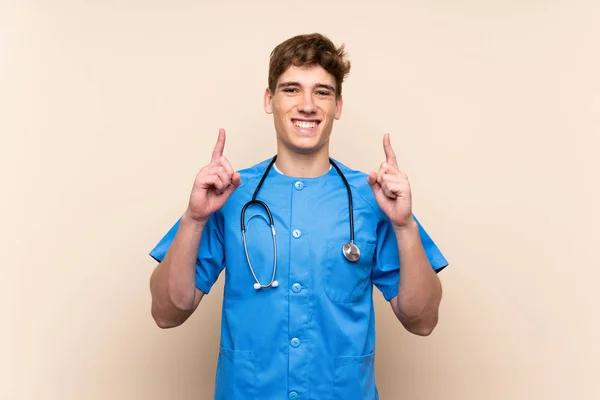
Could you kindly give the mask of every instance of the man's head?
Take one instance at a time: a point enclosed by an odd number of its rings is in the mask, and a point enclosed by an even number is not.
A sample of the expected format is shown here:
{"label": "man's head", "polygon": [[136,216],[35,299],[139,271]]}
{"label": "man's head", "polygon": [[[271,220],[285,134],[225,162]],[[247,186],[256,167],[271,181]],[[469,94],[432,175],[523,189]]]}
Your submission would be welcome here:
{"label": "man's head", "polygon": [[344,46],[337,47],[325,36],[318,34],[311,34],[292,37],[275,47],[271,54],[269,70],[268,85],[265,94],[265,112],[273,113],[275,126],[279,142],[294,152],[311,153],[317,151],[328,143],[334,120],[341,118],[342,104],[342,84],[350,70],[350,62],[346,60]]}

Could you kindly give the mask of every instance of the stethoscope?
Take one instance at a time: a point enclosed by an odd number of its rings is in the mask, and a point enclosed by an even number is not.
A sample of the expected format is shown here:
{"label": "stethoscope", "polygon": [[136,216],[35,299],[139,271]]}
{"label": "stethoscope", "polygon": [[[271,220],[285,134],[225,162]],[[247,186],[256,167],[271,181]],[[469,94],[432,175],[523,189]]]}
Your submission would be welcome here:
{"label": "stethoscope", "polygon": [[[249,267],[255,281],[254,288],[259,289],[271,287],[275,288],[280,284],[275,279],[277,264],[277,252],[276,233],[274,225],[273,217],[269,208],[265,202],[256,199],[259,191],[268,173],[276,160],[277,156],[276,154],[270,162],[256,188],[251,200],[244,205],[241,211],[241,225],[242,239],[246,257]],[[257,204],[263,207],[268,216],[272,234],[274,259],[273,270],[270,282],[264,286],[257,277],[251,263],[247,248],[245,222],[245,213],[248,206],[253,204]],[[360,256],[360,250],[354,242],[354,231],[353,208],[351,189],[343,173],[334,161],[330,157],[329,161],[336,170],[342,179],[346,188],[348,196],[349,210],[350,240],[342,246],[342,251],[346,259],[351,262],[355,262],[359,260]]]}

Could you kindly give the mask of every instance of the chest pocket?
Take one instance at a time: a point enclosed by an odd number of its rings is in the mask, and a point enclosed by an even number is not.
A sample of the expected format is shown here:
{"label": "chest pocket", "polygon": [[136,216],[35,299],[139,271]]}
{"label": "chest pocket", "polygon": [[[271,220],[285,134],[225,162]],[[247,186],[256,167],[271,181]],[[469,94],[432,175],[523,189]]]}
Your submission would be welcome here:
{"label": "chest pocket", "polygon": [[338,303],[354,303],[362,300],[370,283],[370,278],[374,257],[375,244],[355,241],[360,250],[360,257],[358,261],[353,263],[347,260],[342,251],[343,246],[346,241],[336,241],[327,242],[327,255],[324,267],[324,292],[331,301]]}

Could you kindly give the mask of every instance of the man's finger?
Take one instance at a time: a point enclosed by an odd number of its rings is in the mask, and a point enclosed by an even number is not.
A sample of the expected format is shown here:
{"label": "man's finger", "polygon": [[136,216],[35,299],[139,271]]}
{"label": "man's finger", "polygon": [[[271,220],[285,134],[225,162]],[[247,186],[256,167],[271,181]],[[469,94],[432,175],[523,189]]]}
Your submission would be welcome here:
{"label": "man's finger", "polygon": [[215,161],[219,159],[223,154],[223,152],[225,144],[225,130],[222,128],[220,128],[217,142],[213,151],[211,161]]}
{"label": "man's finger", "polygon": [[227,174],[231,177],[235,172],[229,161],[228,161],[226,157],[223,157],[221,162],[218,164],[220,165],[226,170]]}
{"label": "man's finger", "polygon": [[222,183],[223,183],[223,187],[220,192],[223,192],[228,187],[231,182],[230,178],[228,175],[226,170],[222,167],[217,170],[217,175]]}
{"label": "man's finger", "polygon": [[201,181],[200,182],[201,186],[207,188],[214,187],[219,193],[223,188],[224,186],[222,181],[221,180],[218,175],[210,175],[206,176],[203,176]]}
{"label": "man's finger", "polygon": [[386,157],[386,162],[393,165],[397,167],[398,166],[396,156],[394,151],[391,145],[389,134],[385,134],[384,136],[383,143],[384,150]]}
{"label": "man's finger", "polygon": [[399,189],[399,185],[397,183],[391,182],[386,182],[382,185],[382,189],[385,195],[390,198],[393,199],[397,198],[396,191],[400,190]]}

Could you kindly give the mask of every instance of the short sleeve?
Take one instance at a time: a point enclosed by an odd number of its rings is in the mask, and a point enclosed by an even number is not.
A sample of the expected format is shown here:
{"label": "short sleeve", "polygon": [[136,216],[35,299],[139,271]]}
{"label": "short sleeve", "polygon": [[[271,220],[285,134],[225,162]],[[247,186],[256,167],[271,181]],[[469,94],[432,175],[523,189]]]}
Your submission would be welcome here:
{"label": "short sleeve", "polygon": [[[389,220],[386,218],[381,220],[378,227],[375,263],[372,273],[372,279],[373,283],[382,293],[385,299],[389,302],[398,292],[400,261],[395,233]],[[447,260],[427,232],[416,218],[414,217],[419,229],[420,238],[427,257],[433,269],[438,272],[448,265]]]}
{"label": "short sleeve", "polygon": [[[225,265],[225,255],[223,243],[223,223],[221,213],[214,213],[209,219],[203,231],[196,261],[196,266],[195,283],[196,287],[207,295],[217,280]],[[163,260],[173,241],[179,226],[180,218],[151,251],[150,256],[160,263]]]}

